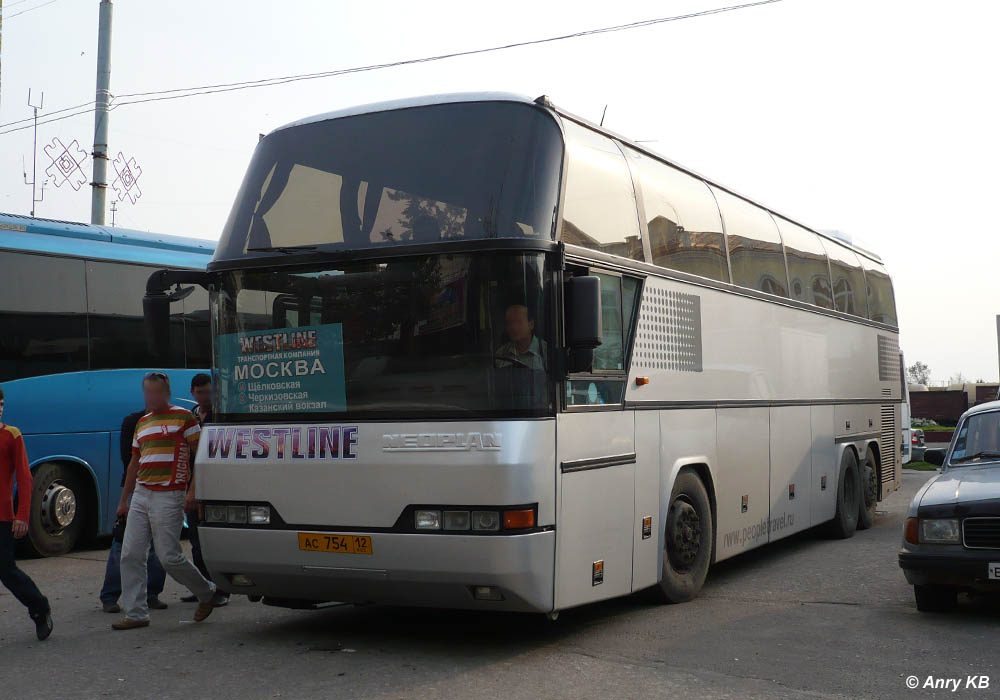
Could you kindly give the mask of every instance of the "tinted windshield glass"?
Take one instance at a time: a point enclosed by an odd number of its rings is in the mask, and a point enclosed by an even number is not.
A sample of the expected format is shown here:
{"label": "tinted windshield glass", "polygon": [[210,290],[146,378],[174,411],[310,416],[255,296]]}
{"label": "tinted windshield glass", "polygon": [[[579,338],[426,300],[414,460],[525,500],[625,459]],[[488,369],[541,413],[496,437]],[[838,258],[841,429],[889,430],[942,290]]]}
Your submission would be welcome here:
{"label": "tinted windshield glass", "polygon": [[215,305],[217,316],[215,348],[221,418],[230,420],[309,416],[400,419],[409,417],[536,416],[553,412],[551,291],[543,254],[442,255],[399,258],[389,261],[287,271],[246,271],[223,274]]}
{"label": "tinted windshield glass", "polygon": [[215,259],[242,257],[247,249],[328,244],[353,249],[454,240],[504,237],[552,239],[562,160],[561,134],[553,118],[533,106],[517,103],[487,102],[438,105],[359,115],[289,127],[269,135],[258,146],[224,231]]}
{"label": "tinted windshield glass", "polygon": [[950,463],[954,466],[968,466],[983,462],[993,462],[1000,461],[1000,410],[971,415],[960,427],[950,459]]}

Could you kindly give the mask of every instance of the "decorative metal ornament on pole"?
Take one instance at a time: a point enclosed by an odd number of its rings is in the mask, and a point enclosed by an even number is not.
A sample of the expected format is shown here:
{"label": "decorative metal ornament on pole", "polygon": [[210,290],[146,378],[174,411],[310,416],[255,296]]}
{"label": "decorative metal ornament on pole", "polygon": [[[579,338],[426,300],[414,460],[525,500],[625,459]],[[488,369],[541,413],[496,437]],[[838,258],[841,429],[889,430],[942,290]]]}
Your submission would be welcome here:
{"label": "decorative metal ornament on pole", "polygon": [[92,202],[91,223],[101,225],[105,224],[108,156],[108,128],[110,93],[111,49],[112,23],[113,8],[111,0],[100,0],[96,90],[95,122],[94,139],[92,155],[93,161]]}

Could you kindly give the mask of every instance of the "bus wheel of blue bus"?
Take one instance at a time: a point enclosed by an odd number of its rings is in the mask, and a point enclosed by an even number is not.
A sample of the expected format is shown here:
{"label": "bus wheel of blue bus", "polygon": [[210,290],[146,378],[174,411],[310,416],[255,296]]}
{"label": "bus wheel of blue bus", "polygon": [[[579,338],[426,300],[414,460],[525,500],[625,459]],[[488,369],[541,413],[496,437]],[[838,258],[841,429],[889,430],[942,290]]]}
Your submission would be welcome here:
{"label": "bus wheel of blue bus", "polygon": [[85,514],[88,508],[87,495],[84,484],[78,474],[69,467],[55,463],[43,463],[33,471],[34,485],[27,547],[39,556],[59,556],[72,550],[80,538],[84,528]]}
{"label": "bus wheel of blue bus", "polygon": [[865,459],[859,470],[861,480],[862,496],[859,511],[857,528],[861,530],[867,529],[873,526],[878,494],[878,478],[877,461],[873,450],[870,446],[866,452]]}
{"label": "bus wheel of blue bus", "polygon": [[844,449],[841,460],[836,499],[836,509],[834,518],[828,522],[826,529],[828,535],[834,538],[841,539],[851,538],[857,529],[859,513],[862,501],[862,487],[858,461],[853,449]]}
{"label": "bus wheel of blue bus", "polygon": [[701,479],[692,471],[682,470],[675,481],[667,511],[664,533],[664,547],[662,573],[659,589],[664,601],[676,603],[688,601],[697,596],[706,578],[713,547],[713,526],[710,500]]}

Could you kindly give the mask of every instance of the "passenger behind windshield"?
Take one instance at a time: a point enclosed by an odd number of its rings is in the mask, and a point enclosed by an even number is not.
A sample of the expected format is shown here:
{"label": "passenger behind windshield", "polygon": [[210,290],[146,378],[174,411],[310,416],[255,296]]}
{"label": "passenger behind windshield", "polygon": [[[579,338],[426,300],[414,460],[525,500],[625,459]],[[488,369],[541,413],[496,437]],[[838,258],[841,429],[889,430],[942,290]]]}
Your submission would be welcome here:
{"label": "passenger behind windshield", "polygon": [[535,322],[527,306],[519,303],[508,306],[505,312],[505,331],[509,340],[501,345],[495,353],[496,368],[521,367],[534,370],[544,370],[547,362],[547,343],[534,334]]}

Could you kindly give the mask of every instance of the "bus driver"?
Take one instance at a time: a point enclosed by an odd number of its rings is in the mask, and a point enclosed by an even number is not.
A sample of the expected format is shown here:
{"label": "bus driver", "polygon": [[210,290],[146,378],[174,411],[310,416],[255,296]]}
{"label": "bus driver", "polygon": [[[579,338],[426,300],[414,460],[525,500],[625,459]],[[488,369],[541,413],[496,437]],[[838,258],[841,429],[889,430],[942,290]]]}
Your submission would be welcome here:
{"label": "bus driver", "polygon": [[501,345],[495,352],[497,368],[522,367],[534,370],[545,370],[547,355],[547,343],[534,334],[535,321],[530,315],[528,307],[523,304],[512,304],[505,310],[505,328],[509,341]]}

